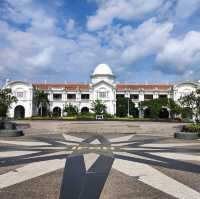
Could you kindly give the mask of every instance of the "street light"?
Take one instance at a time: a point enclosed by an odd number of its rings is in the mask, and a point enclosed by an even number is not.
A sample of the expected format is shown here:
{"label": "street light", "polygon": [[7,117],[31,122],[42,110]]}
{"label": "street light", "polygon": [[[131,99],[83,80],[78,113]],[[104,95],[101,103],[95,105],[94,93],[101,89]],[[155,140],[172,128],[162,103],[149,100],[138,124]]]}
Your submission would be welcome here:
{"label": "street light", "polygon": [[130,111],[129,102],[129,98],[127,98],[128,100],[128,118],[130,115]]}
{"label": "street light", "polygon": [[130,114],[130,106],[129,108],[130,104],[129,105],[130,94],[128,93],[126,93],[125,96],[127,98],[128,102],[128,109],[127,113],[128,111],[127,115],[129,118]]}

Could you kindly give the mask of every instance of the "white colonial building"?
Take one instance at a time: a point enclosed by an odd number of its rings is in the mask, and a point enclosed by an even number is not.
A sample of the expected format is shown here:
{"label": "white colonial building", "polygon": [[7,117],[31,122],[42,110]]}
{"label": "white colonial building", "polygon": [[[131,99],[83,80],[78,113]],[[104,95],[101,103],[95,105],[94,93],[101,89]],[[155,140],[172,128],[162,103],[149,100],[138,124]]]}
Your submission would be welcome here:
{"label": "white colonial building", "polygon": [[[200,86],[199,82],[187,82],[175,85],[171,84],[134,84],[130,83],[128,84],[116,83],[114,74],[109,66],[105,64],[101,64],[96,67],[91,75],[91,80],[89,84],[76,83],[54,84],[45,83],[41,84],[31,84],[26,82],[20,81],[7,81],[5,87],[11,88],[12,92],[18,99],[17,103],[13,104],[9,111],[8,116],[12,118],[17,117],[30,117],[36,115],[36,108],[34,105],[34,93],[36,89],[44,90],[48,95],[50,103],[50,111],[54,112],[58,112],[62,116],[64,107],[68,104],[76,105],[80,112],[87,112],[91,111],[91,107],[92,101],[99,99],[105,103],[107,108],[107,112],[114,115],[116,112],[116,99],[118,95],[126,97],[133,101],[137,108],[140,101],[141,101],[159,98],[171,98],[177,101],[181,96],[186,95],[190,93]],[[138,116],[143,116],[139,112],[138,110]]]}

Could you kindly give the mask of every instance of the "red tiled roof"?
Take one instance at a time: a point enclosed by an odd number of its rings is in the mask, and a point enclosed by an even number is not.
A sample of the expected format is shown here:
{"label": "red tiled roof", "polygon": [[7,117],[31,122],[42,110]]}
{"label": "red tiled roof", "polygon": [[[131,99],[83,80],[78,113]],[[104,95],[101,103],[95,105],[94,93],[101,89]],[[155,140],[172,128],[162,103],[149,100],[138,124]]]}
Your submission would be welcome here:
{"label": "red tiled roof", "polygon": [[66,90],[78,90],[85,91],[89,90],[89,84],[66,84],[65,87]]}
{"label": "red tiled roof", "polygon": [[171,90],[173,86],[172,84],[117,84],[117,91],[133,90]]}
{"label": "red tiled roof", "polygon": [[[33,87],[36,89],[46,90],[57,89],[62,89],[72,91],[79,90],[84,91],[88,91],[90,86],[88,85],[90,84],[72,83],[64,84],[60,84],[46,83],[48,84],[42,83],[44,84],[33,84]],[[173,86],[172,84],[117,84],[116,89],[117,87],[117,91],[134,90],[162,90],[164,91],[171,90]]]}
{"label": "red tiled roof", "polygon": [[45,84],[33,84],[33,87],[36,89],[46,90],[55,89],[63,89],[72,91],[77,90],[85,91],[89,90],[89,84],[74,83],[64,84],[58,84],[46,83],[48,84],[43,83]]}

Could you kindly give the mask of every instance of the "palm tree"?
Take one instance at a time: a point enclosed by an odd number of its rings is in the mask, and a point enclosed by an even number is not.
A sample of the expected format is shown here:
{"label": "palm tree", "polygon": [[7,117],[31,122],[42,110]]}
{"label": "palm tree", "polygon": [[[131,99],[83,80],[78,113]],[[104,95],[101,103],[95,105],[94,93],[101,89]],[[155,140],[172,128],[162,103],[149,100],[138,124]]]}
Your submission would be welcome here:
{"label": "palm tree", "polygon": [[97,115],[106,114],[106,110],[107,108],[105,104],[101,101],[100,100],[96,100],[92,102],[92,106],[91,110]]}
{"label": "palm tree", "polygon": [[40,110],[40,116],[43,116],[43,111],[44,107],[46,110],[49,104],[48,93],[46,93],[42,90],[36,90],[34,96],[34,101],[38,111],[37,111],[38,113],[40,108],[41,112]]}

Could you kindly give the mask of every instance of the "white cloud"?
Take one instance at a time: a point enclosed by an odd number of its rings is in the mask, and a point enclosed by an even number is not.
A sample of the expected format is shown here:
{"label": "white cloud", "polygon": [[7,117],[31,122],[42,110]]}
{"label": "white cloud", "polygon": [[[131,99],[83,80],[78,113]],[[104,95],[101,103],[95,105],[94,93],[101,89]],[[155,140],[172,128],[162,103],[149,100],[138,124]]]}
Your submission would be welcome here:
{"label": "white cloud", "polygon": [[[102,60],[103,61],[105,57],[103,48],[101,48],[100,40],[94,36],[84,33],[77,34],[75,38],[71,39],[66,37],[61,36],[56,32],[49,34],[50,30],[41,34],[41,32],[37,31],[33,31],[33,29],[29,28],[25,31],[20,30],[12,27],[7,23],[0,20],[0,67],[1,73],[11,73],[14,71],[30,79],[36,75],[43,75],[45,70],[46,75],[50,72],[52,73],[57,72],[69,74],[67,71],[71,71],[81,75],[85,72],[88,73],[89,68],[94,66]],[[54,30],[57,28],[55,26],[51,28]]]}
{"label": "white cloud", "polygon": [[[14,29],[4,22],[0,22],[0,38],[6,41],[7,49],[7,54],[12,55],[9,63],[7,62],[0,61],[0,65],[3,66],[5,70],[13,70],[13,66],[19,66],[17,70],[25,75],[41,74],[43,70],[51,69],[51,71],[73,71],[79,73],[87,72],[97,64],[102,62],[106,62],[118,68],[128,64],[129,65],[142,58],[149,55],[156,54],[162,47],[167,42],[170,32],[173,28],[172,24],[168,22],[164,23],[158,23],[155,18],[146,21],[137,28],[134,28],[130,26],[124,26],[110,27],[96,35],[98,36],[88,33],[80,32],[72,38],[63,37],[58,35],[56,31],[53,31],[52,34],[47,33],[42,37],[40,32],[35,31],[30,27],[26,32]],[[17,56],[13,56],[11,52],[17,52]],[[5,50],[0,48],[0,53]],[[56,30],[55,26],[51,29]]]}
{"label": "white cloud", "polygon": [[11,71],[15,71],[16,65],[14,65],[14,63],[18,63],[19,55],[19,53],[15,51],[12,51],[8,48],[4,48],[2,51],[0,48],[0,68],[1,74],[4,73],[10,72]]}
{"label": "white cloud", "polygon": [[129,45],[124,51],[122,55],[122,57],[127,63],[131,63],[146,56],[155,54],[161,50],[162,48],[167,42],[170,37],[170,32],[171,32],[173,28],[173,24],[168,22],[164,23],[157,23],[155,19],[150,19],[139,26],[132,34],[134,39],[129,41]]}
{"label": "white cloud", "polygon": [[75,21],[74,20],[70,18],[66,23],[66,31],[69,32],[74,31],[75,27]]}
{"label": "white cloud", "polygon": [[96,30],[101,28],[105,26],[106,25],[111,24],[114,19],[129,20],[136,18],[143,18],[143,16],[157,10],[162,4],[165,1],[163,0],[115,0],[103,1],[97,1],[99,6],[97,10],[95,15],[88,18],[87,26],[89,30]]}
{"label": "white cloud", "polygon": [[32,18],[28,15],[27,14],[27,10],[29,10],[32,2],[32,0],[6,0],[4,1],[8,3],[1,9],[3,9],[4,7],[6,15],[3,16],[3,18],[11,20],[17,23],[26,23]]}
{"label": "white cloud", "polygon": [[5,13],[2,17],[2,18],[10,20],[13,22],[21,24],[26,24],[30,25],[30,31],[39,33],[43,33],[44,32],[49,34],[55,32],[56,18],[49,15],[42,9],[34,5],[34,1],[30,0],[6,0],[8,4],[5,4],[4,9],[5,9]]}
{"label": "white cloud", "polygon": [[170,34],[173,29],[173,24],[169,22],[162,23],[158,23],[155,18],[152,18],[146,21],[145,21],[140,25],[136,28],[130,26],[116,27],[114,28],[110,27],[105,30],[100,32],[99,36],[104,42],[106,41],[109,49],[106,54],[114,57],[111,57],[117,59],[122,63],[126,65],[132,64],[136,61],[150,55],[156,55],[165,45],[170,37]]}
{"label": "white cloud", "polygon": [[192,31],[191,31],[186,34],[184,38],[178,39],[171,39],[167,42],[162,51],[158,53],[157,58],[157,62],[163,66],[162,70],[174,73],[184,73],[190,71],[190,73],[194,70],[199,71],[200,59],[200,32]]}
{"label": "white cloud", "polygon": [[200,8],[200,0],[108,0],[89,0],[96,2],[98,7],[96,11],[95,15],[88,17],[87,26],[88,30],[93,31],[100,29],[105,26],[111,24],[116,19],[128,21],[132,21],[135,19],[143,19],[146,15],[151,14],[157,15],[162,18],[162,17],[166,18],[171,17],[171,19],[177,23],[181,20],[189,17],[196,11]]}
{"label": "white cloud", "polygon": [[178,19],[182,19],[190,17],[194,12],[200,8],[200,0],[178,0],[178,2],[176,8],[176,16],[174,16]]}
{"label": "white cloud", "polygon": [[[141,60],[151,55],[157,56],[156,60],[160,67],[156,69],[159,74],[163,71],[165,73],[173,70],[173,74],[177,74],[181,71],[187,70],[189,75],[194,75],[197,70],[196,64],[200,63],[199,59],[200,41],[198,32],[190,32],[183,38],[172,38],[173,25],[170,21],[158,22],[157,18],[152,18],[143,22],[136,27],[129,25],[107,25],[115,19],[132,20],[133,18],[140,17],[160,7],[161,1],[152,0],[118,1],[96,0],[100,6],[95,16],[89,18],[91,30],[105,26],[105,28],[96,32],[87,32],[80,27],[74,19],[68,19],[63,29],[57,24],[58,20],[56,16],[49,15],[44,9],[35,7],[30,0],[25,0],[21,1],[15,0],[9,0],[12,4],[12,12],[8,12],[0,22],[0,70],[2,74],[15,72],[24,76],[31,80],[31,78],[36,79],[37,75],[47,75],[51,73],[55,77],[57,73],[61,74],[62,78],[70,79],[74,75],[78,80],[82,77],[88,77],[88,73],[96,65],[102,62],[108,63],[117,71],[121,74],[126,72],[133,73],[140,68],[135,69],[134,64],[136,61]],[[6,18],[16,23],[24,23],[27,25],[25,30],[13,26],[5,20]],[[114,11],[111,9],[105,16],[101,16],[101,12],[107,11],[113,2]],[[103,23],[101,17],[106,17]],[[127,5],[127,12],[124,11]],[[135,5],[134,10],[131,6]],[[155,70],[151,68],[146,70]],[[166,63],[168,67],[166,70]]]}
{"label": "white cloud", "polygon": [[50,46],[52,47],[48,47],[42,50],[42,52],[41,52],[35,56],[31,57],[28,57],[26,60],[27,64],[31,66],[41,67],[46,65],[50,63],[51,63],[54,51],[55,51],[54,47]]}
{"label": "white cloud", "polygon": [[[16,71],[20,74],[24,74],[24,76],[30,76],[41,72],[44,68],[49,68],[56,58],[55,59],[55,55],[59,53],[54,51],[62,51],[67,52],[67,48],[73,45],[70,40],[65,40],[57,34],[58,30],[56,23],[56,17],[50,16],[43,9],[39,8],[36,9],[31,0],[24,0],[20,1],[16,0],[6,0],[10,4],[6,4],[9,12],[7,12],[3,15],[3,19],[8,19],[12,21],[12,22],[26,24],[26,28],[27,29],[23,30],[6,22],[7,21],[0,20],[0,38],[1,42],[0,47],[0,51],[1,57],[0,61],[1,71],[8,72]],[[53,71],[57,66],[52,66]]]}
{"label": "white cloud", "polygon": [[14,6],[18,6],[17,5],[19,6],[27,4],[32,2],[32,0],[19,0],[21,1],[17,0],[6,0],[7,2]]}

